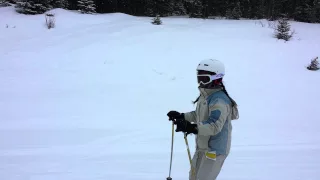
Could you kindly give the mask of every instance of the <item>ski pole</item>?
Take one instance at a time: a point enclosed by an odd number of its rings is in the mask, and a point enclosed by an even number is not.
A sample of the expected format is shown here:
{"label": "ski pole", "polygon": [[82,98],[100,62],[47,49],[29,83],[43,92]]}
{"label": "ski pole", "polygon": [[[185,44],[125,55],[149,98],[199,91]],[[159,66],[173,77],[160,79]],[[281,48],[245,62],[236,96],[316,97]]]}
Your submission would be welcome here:
{"label": "ski pole", "polygon": [[171,175],[172,162],[173,150],[174,135],[174,121],[172,121],[172,134],[171,147],[171,151],[170,166],[169,173],[169,177],[167,177],[167,180],[172,180]]}
{"label": "ski pole", "polygon": [[192,164],[191,155],[190,151],[187,137],[186,133],[184,133],[184,137],[187,148],[188,155],[189,159],[190,165]]}
{"label": "ski pole", "polygon": [[188,142],[187,135],[188,134],[184,133],[184,137],[187,148],[188,155],[191,169],[193,176],[195,173],[195,171],[193,167],[192,166],[192,162],[191,155]]}

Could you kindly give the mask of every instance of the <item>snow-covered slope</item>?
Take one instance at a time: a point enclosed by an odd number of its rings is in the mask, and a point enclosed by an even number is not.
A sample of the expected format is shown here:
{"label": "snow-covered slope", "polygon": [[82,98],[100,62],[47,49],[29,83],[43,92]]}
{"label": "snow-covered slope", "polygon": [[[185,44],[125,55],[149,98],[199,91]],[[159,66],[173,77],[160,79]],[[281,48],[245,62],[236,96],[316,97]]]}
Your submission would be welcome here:
{"label": "snow-covered slope", "polygon": [[[15,13],[12,7],[0,8],[0,180],[81,180],[115,179],[132,180],[164,180],[168,175],[171,139],[171,125],[165,114],[172,109],[184,112],[193,110],[195,106],[190,102],[198,96],[195,68],[198,62],[205,58],[215,58],[225,62],[227,70],[225,81],[228,92],[239,104],[240,119],[233,122],[233,139],[231,153],[227,160],[219,177],[222,180],[250,180],[291,179],[318,180],[320,176],[320,134],[319,127],[320,73],[309,71],[305,68],[315,56],[320,56],[320,25],[292,22],[292,27],[297,33],[292,41],[284,42],[272,38],[273,32],[264,19],[265,28],[253,20],[210,20],[179,18],[163,18],[164,25],[156,26],[151,24],[151,18],[130,16],[118,13],[99,15],[84,15],[60,9],[53,10],[56,15],[56,29],[46,30],[44,15],[27,16]],[[176,180],[188,180],[189,162],[182,134],[175,133],[174,154],[172,178]],[[191,151],[194,152],[194,136],[188,136]]]}

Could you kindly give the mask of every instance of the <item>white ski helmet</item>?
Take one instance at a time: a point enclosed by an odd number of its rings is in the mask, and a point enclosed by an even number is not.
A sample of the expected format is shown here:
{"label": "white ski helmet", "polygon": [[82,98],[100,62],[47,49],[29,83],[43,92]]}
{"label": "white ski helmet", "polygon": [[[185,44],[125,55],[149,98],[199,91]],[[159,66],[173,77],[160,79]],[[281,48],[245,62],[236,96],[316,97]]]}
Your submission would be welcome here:
{"label": "white ski helmet", "polygon": [[[208,84],[217,79],[223,78],[223,77],[225,74],[225,67],[223,63],[215,59],[205,59],[199,62],[197,69],[199,83],[204,85]],[[205,74],[201,73],[200,75],[199,71],[205,71],[210,72],[215,74],[216,75]]]}

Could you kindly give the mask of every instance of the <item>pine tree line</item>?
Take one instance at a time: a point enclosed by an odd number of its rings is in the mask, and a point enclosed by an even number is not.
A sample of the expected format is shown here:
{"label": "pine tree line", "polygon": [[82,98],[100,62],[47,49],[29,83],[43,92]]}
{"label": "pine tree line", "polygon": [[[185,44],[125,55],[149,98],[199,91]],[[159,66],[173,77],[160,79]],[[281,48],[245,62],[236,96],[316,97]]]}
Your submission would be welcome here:
{"label": "pine tree line", "polygon": [[67,9],[68,7],[68,0],[18,0],[17,2],[16,0],[16,5],[15,5],[17,12],[27,14],[41,14],[53,8],[63,8]]}
{"label": "pine tree line", "polygon": [[217,16],[221,16],[230,19],[248,18],[249,19],[258,19],[265,18],[271,20],[275,20],[284,16],[291,18],[297,21],[313,23],[320,23],[320,0],[18,0],[17,7],[19,9],[26,7],[29,9],[31,14],[36,13],[43,13],[44,9],[56,8],[58,7],[73,10],[79,10],[85,14],[85,11],[101,13],[108,13],[119,12],[137,16],[153,16],[160,15],[161,17],[175,15],[187,15],[192,18],[205,18]]}

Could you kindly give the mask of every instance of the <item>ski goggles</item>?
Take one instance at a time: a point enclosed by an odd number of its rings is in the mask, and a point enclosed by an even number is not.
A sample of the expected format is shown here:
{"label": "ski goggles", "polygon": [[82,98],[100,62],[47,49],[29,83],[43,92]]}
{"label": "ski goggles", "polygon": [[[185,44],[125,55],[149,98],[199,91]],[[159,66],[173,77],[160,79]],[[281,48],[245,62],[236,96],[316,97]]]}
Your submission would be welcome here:
{"label": "ski goggles", "polygon": [[210,83],[215,80],[222,78],[225,75],[221,73],[219,74],[214,75],[206,74],[197,74],[198,82],[200,84],[206,85]]}

